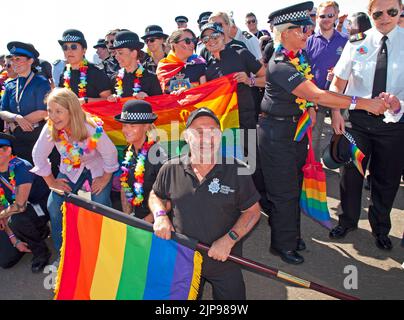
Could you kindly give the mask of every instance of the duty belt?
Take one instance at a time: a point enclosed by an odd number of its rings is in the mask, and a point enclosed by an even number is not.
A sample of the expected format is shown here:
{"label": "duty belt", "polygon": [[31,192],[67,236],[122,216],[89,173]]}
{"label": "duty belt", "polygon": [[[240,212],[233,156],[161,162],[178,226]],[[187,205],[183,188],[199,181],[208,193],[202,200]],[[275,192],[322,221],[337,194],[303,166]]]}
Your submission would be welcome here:
{"label": "duty belt", "polygon": [[261,113],[261,115],[263,118],[267,118],[276,120],[281,121],[285,121],[298,122],[301,116],[296,116],[298,115],[292,116],[278,116],[270,115],[265,113]]}

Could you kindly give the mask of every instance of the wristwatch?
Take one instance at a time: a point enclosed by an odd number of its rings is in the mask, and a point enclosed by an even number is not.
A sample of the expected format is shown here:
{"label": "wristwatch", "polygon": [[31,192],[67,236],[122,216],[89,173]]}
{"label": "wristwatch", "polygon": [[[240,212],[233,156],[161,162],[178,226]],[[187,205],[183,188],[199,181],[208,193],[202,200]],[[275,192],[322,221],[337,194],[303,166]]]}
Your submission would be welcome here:
{"label": "wristwatch", "polygon": [[229,236],[232,240],[237,241],[239,239],[239,235],[233,230],[230,230],[228,233]]}
{"label": "wristwatch", "polygon": [[357,98],[356,96],[352,96],[351,103],[349,107],[349,110],[354,110],[356,108],[357,102]]}

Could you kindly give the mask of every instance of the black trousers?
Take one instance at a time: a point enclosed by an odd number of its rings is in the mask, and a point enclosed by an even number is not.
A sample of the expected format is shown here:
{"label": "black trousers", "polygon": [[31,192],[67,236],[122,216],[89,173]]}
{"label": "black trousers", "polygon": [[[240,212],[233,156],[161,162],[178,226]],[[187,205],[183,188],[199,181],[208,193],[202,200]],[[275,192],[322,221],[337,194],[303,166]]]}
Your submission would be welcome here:
{"label": "black trousers", "polygon": [[[354,138],[359,148],[366,156],[363,161],[363,168],[366,168],[370,158],[369,170],[371,177],[370,181],[371,189],[371,203],[368,216],[373,233],[377,235],[382,234],[387,235],[390,231],[391,227],[390,214],[395,197],[399,187],[401,176],[404,166],[404,123],[383,123],[383,117],[377,117],[369,115],[365,112],[360,111],[350,112],[350,120],[352,124],[352,129],[347,128]],[[341,205],[343,213],[339,217],[339,223],[345,227],[353,227],[357,226],[361,212],[361,206],[363,182],[363,177],[352,163],[342,169],[342,174],[340,187],[341,199]]]}
{"label": "black trousers", "polygon": [[303,175],[302,168],[305,163],[307,155],[307,136],[300,142],[294,142],[293,139],[296,131],[297,123],[290,120],[282,121],[270,118],[265,118],[261,117],[259,121],[258,130],[258,145],[262,170],[270,208],[270,216],[269,221],[271,228],[271,247],[281,250],[295,250],[297,245],[297,239],[301,237],[300,232],[300,207],[299,202],[303,179]]}
{"label": "black trousers", "polygon": [[4,231],[0,231],[0,267],[5,269],[10,268],[16,264],[21,259],[24,254],[20,252],[15,248],[12,245],[10,241],[6,232]]}
{"label": "black trousers", "polygon": [[213,300],[246,300],[246,296],[245,285],[241,269],[241,266],[229,261],[224,262],[216,261],[203,254],[203,258],[202,271],[199,294],[198,295],[198,299],[202,298],[205,283],[208,282],[212,285]]}
{"label": "black trousers", "polygon": [[45,260],[49,257],[49,249],[44,241],[49,233],[49,228],[47,224],[49,220],[49,216],[46,210],[46,204],[41,206],[46,215],[39,217],[31,205],[29,204],[26,211],[18,214],[12,215],[9,221],[9,226],[18,239],[27,243],[33,254],[33,262]]}

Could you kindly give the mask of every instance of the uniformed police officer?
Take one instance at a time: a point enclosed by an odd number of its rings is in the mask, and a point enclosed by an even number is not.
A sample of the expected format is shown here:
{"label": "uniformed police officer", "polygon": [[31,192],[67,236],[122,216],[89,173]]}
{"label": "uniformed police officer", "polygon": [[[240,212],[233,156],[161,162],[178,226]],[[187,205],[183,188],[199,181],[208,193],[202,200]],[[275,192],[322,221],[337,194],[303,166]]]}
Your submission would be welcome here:
{"label": "uniformed police officer", "polygon": [[146,59],[143,65],[150,73],[155,74],[157,69],[158,62],[162,59],[167,56],[165,51],[166,47],[165,42],[169,36],[164,33],[162,28],[157,25],[151,25],[145,28],[145,35],[141,37],[146,44],[148,49],[149,55]]}
{"label": "uniformed police officer", "polygon": [[12,135],[17,138],[14,147],[14,153],[18,156],[28,161],[32,162],[32,150],[45,122],[47,115],[46,106],[44,102],[45,96],[51,89],[49,82],[42,76],[36,74],[35,66],[38,61],[39,53],[32,44],[17,42],[9,42],[7,47],[11,55],[11,64],[18,77],[8,82],[5,86],[5,91],[2,100],[2,105],[0,117],[7,122],[9,128]]}
{"label": "uniformed police officer", "polygon": [[73,91],[79,98],[81,104],[105,99],[112,94],[110,80],[109,79],[105,72],[95,65],[86,60],[85,55],[87,48],[87,43],[82,32],[74,29],[69,29],[64,32],[61,40],[58,41],[64,53],[66,61],[66,65],[64,71],[60,77],[59,86],[67,88]]}
{"label": "uniformed police officer", "polygon": [[[349,119],[353,128],[347,129],[354,138],[359,148],[366,156],[362,163],[365,169],[370,158],[369,172],[370,171],[371,202],[368,215],[373,234],[376,239],[376,244],[380,249],[389,250],[393,247],[388,235],[391,227],[390,214],[394,199],[398,189],[404,164],[404,151],[403,147],[404,133],[404,123],[398,123],[404,112],[404,92],[401,87],[404,82],[404,68],[402,64],[404,57],[404,30],[397,26],[401,9],[401,0],[370,0],[369,5],[369,13],[374,23],[374,27],[366,32],[362,40],[348,43],[334,71],[335,76],[331,88],[334,92],[343,92],[347,84],[346,93],[359,96],[382,98],[389,104],[389,109],[384,115],[376,116],[355,109],[349,111]],[[343,238],[347,232],[357,228],[357,224],[361,213],[361,200],[363,176],[351,165],[344,168],[340,185],[342,213],[339,217],[339,224],[330,233],[331,238]],[[345,129],[344,120],[338,112],[333,112],[333,128],[337,134],[342,134]]]}
{"label": "uniformed police officer", "polygon": [[108,59],[110,58],[110,54],[106,45],[105,40],[102,38],[97,41],[97,44],[92,47],[96,49],[96,53],[99,59],[100,59],[100,63],[98,64],[104,71],[107,75],[107,76],[111,75],[111,68],[109,68]]}
{"label": "uniformed police officer", "polygon": [[[299,108],[302,102],[296,98],[303,99],[305,104],[309,101],[333,108],[347,108],[351,106],[378,114],[383,113],[387,107],[384,101],[345,96],[318,89],[313,82],[306,78],[289,59],[295,55],[301,61],[307,61],[301,50],[305,47],[307,38],[306,26],[313,24],[308,14],[313,7],[313,2],[309,1],[282,9],[272,13],[269,18],[273,21],[275,37],[275,52],[268,65],[266,78],[267,82],[262,107],[263,116],[259,119],[258,134],[258,146],[268,199],[270,203],[271,251],[280,256],[286,263],[301,264],[305,259],[296,251],[305,249],[305,245],[300,235],[300,213],[299,200],[303,177],[302,169],[307,155],[307,136],[299,142],[294,141],[297,124],[303,111]],[[313,108],[309,108],[309,112],[314,122],[316,116]]]}
{"label": "uniformed police officer", "polygon": [[[259,196],[249,175],[238,175],[238,169],[243,166],[233,161],[229,164],[226,159],[221,160],[219,154],[221,137],[220,122],[213,112],[206,108],[200,108],[191,113],[186,124],[185,139],[190,148],[190,154],[166,162],[160,170],[150,196],[149,206],[155,217],[154,229],[156,236],[165,239],[170,239],[172,229],[207,244],[211,245],[209,252],[203,254],[203,261],[201,283],[201,289],[206,280],[212,284],[213,299],[242,300],[246,298],[244,282],[240,266],[226,260],[231,252],[241,255],[242,247],[241,239],[250,231],[260,218]],[[173,211],[172,222],[166,215],[166,204],[171,205]]]}
{"label": "uniformed police officer", "polygon": [[175,22],[177,23],[178,30],[180,28],[187,28],[188,18],[185,16],[178,16],[175,18]]}

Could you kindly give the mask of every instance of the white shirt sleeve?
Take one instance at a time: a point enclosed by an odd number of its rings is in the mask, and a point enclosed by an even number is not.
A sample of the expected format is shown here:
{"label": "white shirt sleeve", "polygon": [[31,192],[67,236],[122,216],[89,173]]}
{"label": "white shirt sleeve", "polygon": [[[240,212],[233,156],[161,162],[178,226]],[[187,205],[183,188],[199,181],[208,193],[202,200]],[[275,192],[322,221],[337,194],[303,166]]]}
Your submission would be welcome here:
{"label": "white shirt sleeve", "polygon": [[341,56],[338,62],[333,71],[335,76],[343,80],[348,80],[351,74],[352,68],[352,58],[353,60],[352,52],[354,49],[351,43],[347,42],[345,46]]}

